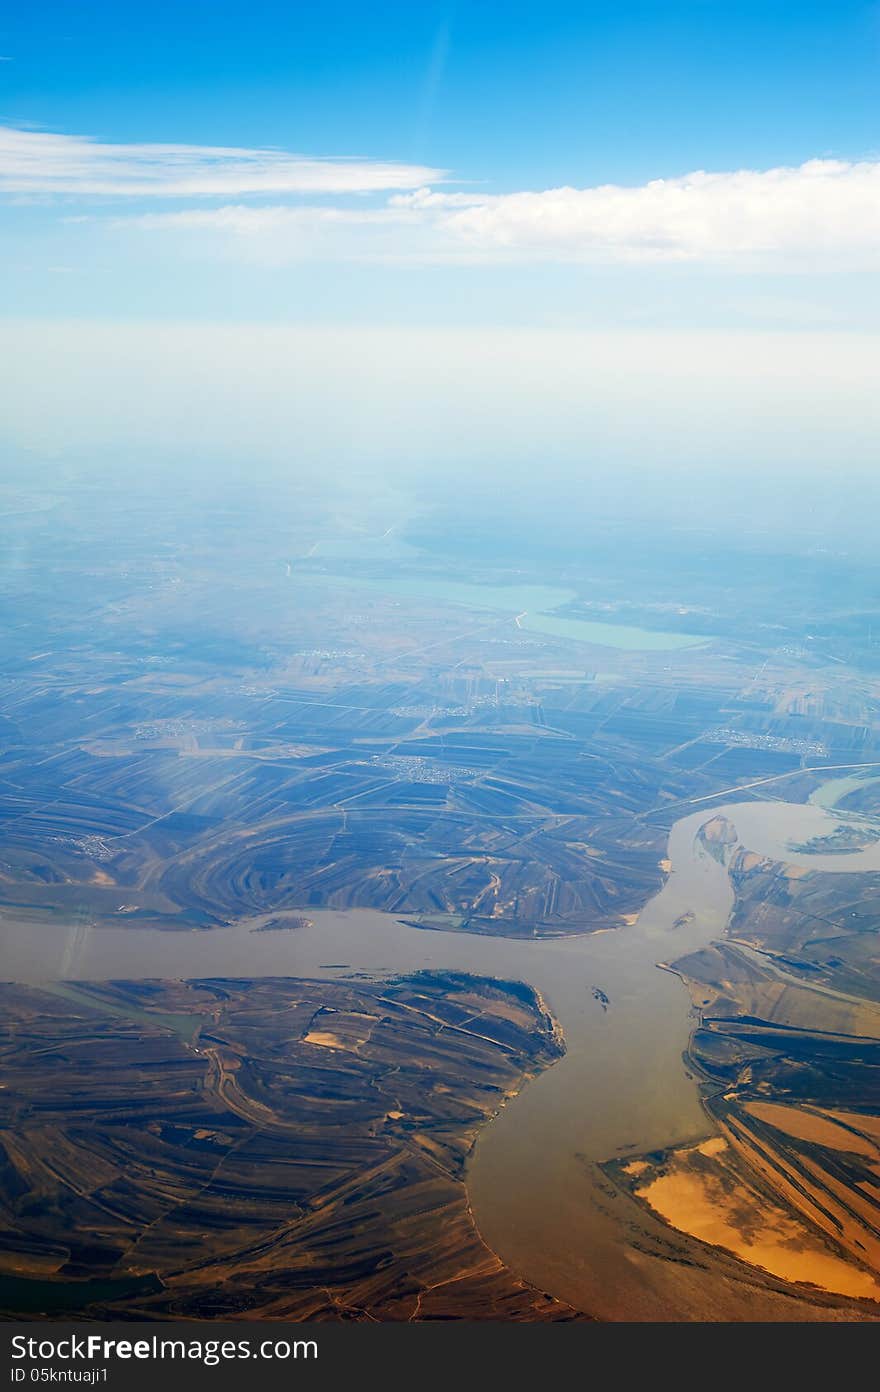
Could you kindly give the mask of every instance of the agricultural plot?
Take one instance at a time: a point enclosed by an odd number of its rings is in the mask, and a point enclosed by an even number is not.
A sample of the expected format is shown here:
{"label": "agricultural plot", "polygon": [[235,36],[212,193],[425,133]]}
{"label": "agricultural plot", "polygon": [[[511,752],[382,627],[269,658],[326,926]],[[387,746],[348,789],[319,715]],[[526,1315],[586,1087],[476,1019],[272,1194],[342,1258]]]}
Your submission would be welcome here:
{"label": "agricultural plot", "polygon": [[42,991],[6,987],[0,990],[0,1049],[3,1065],[0,1194],[4,1219],[0,1250],[0,1302],[8,1311],[61,1308],[74,1297],[92,1318],[221,1317],[339,1319],[568,1319],[575,1312],[517,1279],[486,1247],[473,1225],[463,1183],[464,1160],[479,1127],[535,1072],[553,1062],[562,1050],[553,1023],[529,991],[475,978],[425,976],[376,985],[284,980],[120,983]]}

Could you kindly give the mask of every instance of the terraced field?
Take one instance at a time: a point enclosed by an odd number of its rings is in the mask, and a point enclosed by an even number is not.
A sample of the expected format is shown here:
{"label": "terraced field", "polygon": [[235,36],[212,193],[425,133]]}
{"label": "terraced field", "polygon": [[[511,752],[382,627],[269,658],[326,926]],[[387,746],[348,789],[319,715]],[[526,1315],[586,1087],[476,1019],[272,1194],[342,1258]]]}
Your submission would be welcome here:
{"label": "terraced field", "polygon": [[3,1197],[2,1302],[9,1309],[47,1308],[78,1291],[91,1316],[147,1316],[396,1319],[567,1319],[575,1312],[514,1277],[482,1242],[471,1217],[463,1181],[463,1162],[479,1127],[536,1071],[550,1064],[561,1050],[554,1024],[528,989],[483,980],[429,975],[377,986],[286,980],[118,984],[56,992],[5,987],[0,992],[0,1047],[5,1084],[0,1096],[0,1188]]}

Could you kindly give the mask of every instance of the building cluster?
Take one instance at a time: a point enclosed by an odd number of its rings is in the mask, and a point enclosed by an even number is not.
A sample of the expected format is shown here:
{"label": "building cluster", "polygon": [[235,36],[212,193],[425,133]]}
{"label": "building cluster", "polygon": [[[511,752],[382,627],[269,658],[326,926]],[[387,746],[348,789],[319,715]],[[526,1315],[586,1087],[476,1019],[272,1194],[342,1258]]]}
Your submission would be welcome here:
{"label": "building cluster", "polygon": [[393,772],[402,780],[414,783],[424,783],[450,785],[479,776],[480,770],[466,766],[444,764],[419,756],[388,755],[375,755],[370,763]]}
{"label": "building cluster", "polygon": [[245,728],[244,722],[227,718],[173,718],[154,721],[134,726],[134,738],[140,740],[153,740],[230,731]]}
{"label": "building cluster", "polygon": [[706,743],[727,745],[744,748],[818,757],[827,757],[828,749],[824,742],[802,738],[794,738],[744,731],[728,727],[721,727],[704,733],[702,740]]}

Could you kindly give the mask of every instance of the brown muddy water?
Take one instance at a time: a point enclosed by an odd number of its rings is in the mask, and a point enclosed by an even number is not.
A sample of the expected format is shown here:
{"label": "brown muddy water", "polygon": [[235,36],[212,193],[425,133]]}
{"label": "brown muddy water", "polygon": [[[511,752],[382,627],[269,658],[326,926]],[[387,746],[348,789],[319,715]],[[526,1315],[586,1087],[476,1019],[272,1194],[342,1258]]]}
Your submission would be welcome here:
{"label": "brown muddy water", "polygon": [[834,830],[840,819],[820,806],[754,801],[691,813],[673,825],[669,840],[670,876],[633,926],[592,935],[524,942],[413,928],[382,912],[307,910],[311,927],[254,933],[270,914],[217,930],[176,932],[99,925],[84,918],[68,928],[34,915],[0,914],[0,960],[3,979],[30,982],[282,975],[343,979],[352,973],[381,976],[434,968],[527,981],[538,989],[563,1026],[567,1052],[561,1060],[529,1083],[482,1133],[469,1163],[468,1188],[475,1218],[486,1241],[516,1272],[545,1289],[605,1319],[680,1318],[676,1295],[632,1240],[645,1220],[643,1211],[625,1195],[611,1193],[598,1164],[621,1154],[668,1147],[710,1134],[695,1084],[681,1058],[694,1022],[685,988],[676,976],[657,968],[721,936],[734,900],[727,873],[695,840],[700,827],[717,814],[729,817],[747,849],[816,869],[840,871],[880,870],[880,844],[852,854],[816,855],[793,852],[788,846]]}

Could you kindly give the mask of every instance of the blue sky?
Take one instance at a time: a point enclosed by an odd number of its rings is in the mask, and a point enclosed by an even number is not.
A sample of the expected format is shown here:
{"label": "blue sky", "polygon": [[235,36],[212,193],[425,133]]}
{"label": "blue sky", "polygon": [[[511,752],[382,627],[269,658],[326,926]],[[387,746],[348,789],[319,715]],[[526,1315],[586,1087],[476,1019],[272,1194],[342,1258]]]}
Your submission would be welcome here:
{"label": "blue sky", "polygon": [[[810,336],[872,352],[880,311],[880,3],[694,0],[683,3],[437,3],[325,4],[183,0],[146,4],[30,2],[6,5],[0,24],[0,250],[6,271],[0,311],[14,340],[16,324],[80,323],[81,352],[113,352],[89,325],[205,325],[329,326],[383,334],[457,333],[478,363],[480,336],[501,329],[543,336],[535,354],[534,440],[551,412],[546,335],[595,334],[654,333],[660,360],[679,364],[670,396],[687,388],[700,334],[728,335],[718,362],[754,358],[749,336],[792,334],[815,365]],[[14,428],[32,440],[34,413],[44,414],[53,384],[39,360],[65,373],[75,334],[44,341],[24,335],[36,358],[18,392],[32,412]],[[411,387],[430,416],[438,361],[425,349],[423,383]],[[722,371],[700,390],[724,407]],[[77,439],[89,436],[88,404],[77,415]],[[393,373],[375,391],[393,394]],[[767,378],[748,389],[761,401]],[[138,370],[162,374],[160,359]]]}
{"label": "blue sky", "polygon": [[[872,162],[880,157],[880,7],[877,3],[723,3],[584,3],[356,4],[226,3],[47,3],[7,5],[0,40],[0,123],[14,132],[89,138],[98,149],[166,145],[284,151],[320,159],[348,157],[403,166],[401,189],[420,186],[405,170],[421,166],[435,191],[489,196],[616,185],[633,188],[693,174],[797,168],[811,161]],[[4,199],[2,246],[8,270],[6,313],[180,314],[273,318],[286,314],[370,319],[378,312],[454,319],[465,310],[491,320],[589,311],[597,323],[609,317],[739,322],[764,295],[771,325],[791,301],[792,323],[850,316],[859,327],[877,308],[873,292],[844,279],[861,271],[874,228],[816,256],[789,237],[768,258],[705,244],[666,259],[660,276],[624,243],[621,256],[582,248],[577,226],[560,246],[515,248],[427,235],[322,225],[311,242],[289,218],[295,208],[336,206],[344,214],[385,206],[394,189],[347,196],[234,187],[220,196],[138,195],[122,188],[96,193],[74,187],[10,188]],[[840,201],[840,221],[858,221],[862,206]],[[248,209],[230,231],[229,207]],[[315,275],[314,262],[334,264],[333,274]],[[744,277],[731,297],[728,275]],[[520,267],[512,297],[510,263]],[[197,211],[197,228],[178,225]]]}
{"label": "blue sky", "polygon": [[5,6],[0,42],[5,56],[0,112],[5,120],[114,140],[279,146],[319,154],[358,154],[452,167],[460,178],[484,181],[495,191],[525,187],[638,181],[704,167],[731,168],[795,164],[827,153],[854,159],[877,152],[880,9],[875,3],[709,0],[599,3],[403,3],[280,3],[203,0],[129,4],[32,0]]}

